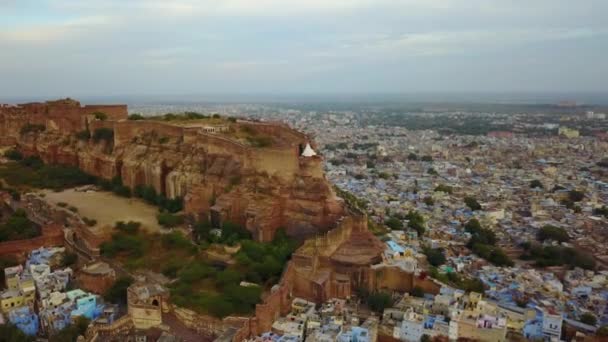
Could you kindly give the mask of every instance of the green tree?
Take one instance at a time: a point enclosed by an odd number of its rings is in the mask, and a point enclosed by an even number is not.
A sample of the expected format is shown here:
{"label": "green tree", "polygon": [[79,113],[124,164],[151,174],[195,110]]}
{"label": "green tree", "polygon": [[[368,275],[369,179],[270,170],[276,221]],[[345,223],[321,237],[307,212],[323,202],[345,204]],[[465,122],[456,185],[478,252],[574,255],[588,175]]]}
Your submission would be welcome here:
{"label": "green tree", "polygon": [[408,160],[415,161],[419,160],[418,159],[418,156],[414,153],[409,153],[408,158]]}
{"label": "green tree", "polygon": [[474,211],[481,210],[482,208],[478,201],[473,197],[469,196],[466,196],[464,200],[465,203],[470,209]]}
{"label": "green tree", "polygon": [[590,326],[594,326],[597,324],[597,320],[596,316],[588,312],[583,314],[580,317],[580,321],[585,324],[592,325]]}
{"label": "green tree", "polygon": [[49,336],[49,342],[72,342],[76,341],[79,336],[84,336],[90,322],[86,317],[79,316],[75,320],[75,322],[69,325],[63,329],[56,333]]}
{"label": "green tree", "polygon": [[542,182],[539,180],[535,179],[530,182],[530,188],[534,189],[535,188],[543,189],[544,188]]}
{"label": "green tree", "polygon": [[417,286],[415,286],[410,293],[412,296],[421,298],[424,297],[424,291],[421,287]]}
{"label": "green tree", "polygon": [[549,240],[553,240],[561,243],[569,241],[569,236],[565,229],[551,225],[545,225],[539,230],[538,235],[538,239],[541,241]]}
{"label": "green tree", "polygon": [[393,230],[403,230],[404,226],[403,222],[399,219],[393,216],[394,217],[391,217],[385,221],[385,225],[392,229]]}
{"label": "green tree", "polygon": [[103,296],[105,300],[112,303],[123,304],[127,304],[127,288],[133,283],[133,279],[129,277],[119,277],[115,282],[104,294]]}
{"label": "green tree", "polygon": [[452,194],[453,192],[453,188],[450,186],[442,184],[440,184],[433,190],[436,192],[443,192],[448,194]]}
{"label": "green tree", "polygon": [[15,161],[21,161],[23,158],[23,154],[19,151],[15,149],[8,149],[4,154],[4,156],[8,159]]}
{"label": "green tree", "polygon": [[390,308],[393,304],[393,300],[391,295],[386,292],[374,292],[369,294],[367,298],[367,304],[371,310],[381,314],[386,308]]}
{"label": "green tree", "polygon": [[104,121],[108,119],[108,115],[106,113],[100,112],[96,112],[92,114],[96,117],[94,118],[98,120]]}
{"label": "green tree", "polygon": [[145,119],[144,116],[138,113],[134,113],[128,116],[128,120],[132,120],[135,121],[139,120],[143,120]]}
{"label": "green tree", "polygon": [[20,329],[13,325],[9,323],[10,324],[6,324],[0,325],[0,342],[34,342],[36,338],[25,335]]}
{"label": "green tree", "polygon": [[423,248],[423,252],[426,256],[427,257],[427,261],[433,266],[437,267],[443,265],[446,261],[446,259],[444,251],[442,248],[438,248],[434,249],[427,246]]}
{"label": "green tree", "polygon": [[579,202],[583,200],[585,196],[585,195],[582,191],[576,190],[571,190],[568,194],[569,200],[573,202]]}
{"label": "green tree", "polygon": [[602,337],[608,337],[608,325],[603,325],[596,331],[596,335]]}

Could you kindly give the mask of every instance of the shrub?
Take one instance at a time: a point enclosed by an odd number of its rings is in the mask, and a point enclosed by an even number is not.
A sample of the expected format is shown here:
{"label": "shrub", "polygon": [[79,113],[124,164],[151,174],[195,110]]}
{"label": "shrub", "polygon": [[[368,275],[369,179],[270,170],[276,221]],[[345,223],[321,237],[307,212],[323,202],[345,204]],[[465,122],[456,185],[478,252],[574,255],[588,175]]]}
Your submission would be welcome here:
{"label": "shrub", "polygon": [[129,234],[135,234],[139,232],[139,228],[141,227],[141,223],[140,222],[132,221],[125,222],[121,221],[117,221],[115,225],[115,228],[120,231]]}
{"label": "shrub", "polygon": [[91,134],[89,130],[84,130],[77,132],[76,135],[75,135],[78,140],[87,141],[91,138]]}
{"label": "shrub", "polygon": [[128,120],[132,120],[135,121],[139,120],[143,120],[145,119],[144,116],[138,113],[134,113],[128,116]]}
{"label": "shrub", "polygon": [[565,229],[551,225],[545,225],[539,230],[538,235],[538,239],[541,241],[549,240],[553,240],[559,242],[566,242],[570,239]]}
{"label": "shrub", "polygon": [[119,277],[115,282],[104,294],[103,296],[105,300],[112,303],[123,304],[127,304],[127,288],[133,283],[133,279],[129,277]]}
{"label": "shrub", "polygon": [[96,225],[97,224],[97,220],[88,218],[86,217],[82,217],[83,220],[87,226],[92,227]]}
{"label": "shrub", "polygon": [[95,118],[95,119],[99,120],[104,121],[108,119],[108,115],[106,113],[100,112],[94,112],[93,114]]}
{"label": "shrub", "polygon": [[16,161],[19,161],[23,159],[23,154],[19,151],[15,149],[9,149],[11,150],[7,150],[4,154],[4,156],[8,159]]}
{"label": "shrub", "polygon": [[435,203],[432,197],[428,196],[430,197],[425,197],[423,200],[424,203],[428,206],[433,206]]}
{"label": "shrub", "polygon": [[592,325],[590,326],[594,326],[597,324],[597,320],[596,316],[588,312],[583,314],[580,317],[580,321],[585,324]]}
{"label": "shrub", "polygon": [[180,215],[177,215],[166,212],[162,212],[157,215],[157,220],[160,225],[166,228],[178,226],[184,223],[184,217]]}
{"label": "shrub", "polygon": [[410,293],[412,296],[421,298],[424,297],[424,291],[421,287],[417,286],[415,286]]}
{"label": "shrub", "polygon": [[371,310],[381,314],[386,308],[390,308],[393,304],[393,300],[391,295],[386,292],[372,292],[367,298],[367,304]]}
{"label": "shrub", "polygon": [[532,180],[530,183],[530,188],[534,189],[535,188],[543,189],[543,185],[541,181],[539,180]]}
{"label": "shrub", "polygon": [[62,267],[68,267],[73,265],[77,262],[78,258],[78,255],[75,253],[71,253],[67,252],[69,253],[65,253],[62,259]]}
{"label": "shrub", "polygon": [[482,208],[480,204],[478,202],[474,197],[466,196],[464,200],[465,204],[472,210],[474,211],[481,210]]}
{"label": "shrub", "polygon": [[404,228],[404,226],[403,221],[395,217],[390,217],[389,219],[385,221],[385,225],[392,229],[393,230],[403,230]]}
{"label": "shrub", "polygon": [[443,192],[448,194],[452,194],[453,192],[453,188],[450,186],[442,184],[440,184],[433,190],[436,192]]}
{"label": "shrub", "polygon": [[114,132],[112,129],[103,127],[101,128],[97,128],[93,133],[93,134],[92,138],[95,143],[97,143],[103,140],[107,143],[109,143],[113,142],[114,136]]}
{"label": "shrub", "polygon": [[427,261],[433,266],[437,267],[443,265],[446,261],[446,259],[444,251],[442,248],[438,248],[434,249],[429,247],[423,247],[423,252],[426,256],[427,257]]}
{"label": "shrub", "polygon": [[39,124],[34,124],[28,123],[21,127],[20,132],[22,135],[30,133],[39,133],[45,131],[46,128],[45,125]]}

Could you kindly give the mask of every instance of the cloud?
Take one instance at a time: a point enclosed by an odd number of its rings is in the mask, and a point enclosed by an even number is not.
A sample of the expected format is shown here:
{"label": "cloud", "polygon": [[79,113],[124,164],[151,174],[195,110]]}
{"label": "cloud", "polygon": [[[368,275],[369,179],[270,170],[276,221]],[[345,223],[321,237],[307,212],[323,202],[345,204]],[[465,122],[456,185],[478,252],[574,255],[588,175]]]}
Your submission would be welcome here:
{"label": "cloud", "polygon": [[103,16],[87,16],[69,20],[54,24],[36,25],[6,29],[0,32],[0,42],[25,42],[48,43],[58,40],[73,38],[77,36],[85,35],[89,32],[111,25],[114,21],[111,17]]}

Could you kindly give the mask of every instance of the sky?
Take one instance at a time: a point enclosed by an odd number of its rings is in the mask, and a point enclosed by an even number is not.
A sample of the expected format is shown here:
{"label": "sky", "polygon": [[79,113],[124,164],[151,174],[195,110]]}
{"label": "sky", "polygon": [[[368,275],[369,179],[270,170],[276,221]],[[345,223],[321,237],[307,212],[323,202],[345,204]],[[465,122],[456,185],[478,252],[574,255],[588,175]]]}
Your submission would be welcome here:
{"label": "sky", "polygon": [[291,94],[462,92],[608,92],[608,0],[199,0],[0,0],[0,96],[72,97],[98,95],[211,94]]}

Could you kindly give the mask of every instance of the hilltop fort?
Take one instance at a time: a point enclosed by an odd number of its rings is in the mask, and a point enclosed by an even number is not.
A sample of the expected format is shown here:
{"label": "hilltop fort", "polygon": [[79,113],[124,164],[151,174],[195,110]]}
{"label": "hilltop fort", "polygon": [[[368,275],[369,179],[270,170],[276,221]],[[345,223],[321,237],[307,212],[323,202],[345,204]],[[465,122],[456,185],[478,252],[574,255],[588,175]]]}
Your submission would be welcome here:
{"label": "hilltop fort", "polygon": [[199,218],[208,218],[216,227],[227,221],[245,226],[258,241],[271,241],[279,228],[284,228],[289,236],[303,238],[327,231],[333,227],[344,212],[344,206],[324,177],[321,157],[315,153],[315,143],[308,136],[280,123],[257,122],[218,117],[175,117],[170,120],[150,119],[130,120],[126,105],[82,105],[71,98],[41,103],[29,103],[17,105],[0,105],[0,146],[14,146],[26,156],[39,156],[45,163],[75,166],[87,173],[107,180],[119,178],[125,186],[135,189],[138,185],[149,187],[168,198],[183,198],[185,212]]}

